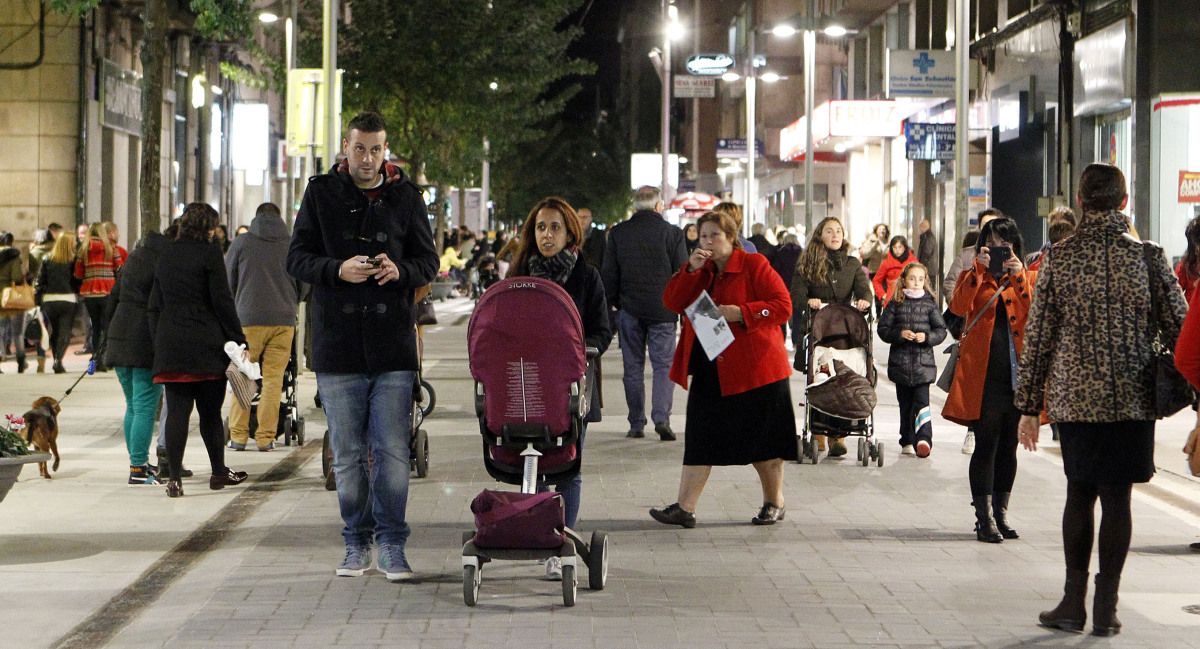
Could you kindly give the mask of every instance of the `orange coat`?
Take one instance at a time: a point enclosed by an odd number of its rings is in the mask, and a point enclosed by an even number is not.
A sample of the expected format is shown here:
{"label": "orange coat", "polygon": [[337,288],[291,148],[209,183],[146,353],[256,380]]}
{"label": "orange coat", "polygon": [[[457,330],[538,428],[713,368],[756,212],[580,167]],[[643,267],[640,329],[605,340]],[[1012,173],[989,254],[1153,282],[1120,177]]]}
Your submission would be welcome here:
{"label": "orange coat", "polygon": [[904,257],[899,259],[889,250],[883,261],[874,275],[873,282],[875,294],[879,300],[889,300],[895,289],[895,285],[904,269],[910,263],[917,262],[917,258],[910,250],[906,252]]}
{"label": "orange coat", "polygon": [[[962,425],[970,425],[981,418],[981,406],[990,353],[991,336],[995,325],[996,304],[994,302],[966,334],[961,343],[958,362],[952,386],[942,411],[943,418]],[[960,274],[950,306],[950,311],[963,316],[967,324],[972,321],[976,314],[995,293],[999,283],[978,260],[973,266]],[[1024,332],[1036,282],[1037,272],[1023,270],[1012,278],[999,299],[1004,299],[1016,352],[1019,359],[1024,343]]]}

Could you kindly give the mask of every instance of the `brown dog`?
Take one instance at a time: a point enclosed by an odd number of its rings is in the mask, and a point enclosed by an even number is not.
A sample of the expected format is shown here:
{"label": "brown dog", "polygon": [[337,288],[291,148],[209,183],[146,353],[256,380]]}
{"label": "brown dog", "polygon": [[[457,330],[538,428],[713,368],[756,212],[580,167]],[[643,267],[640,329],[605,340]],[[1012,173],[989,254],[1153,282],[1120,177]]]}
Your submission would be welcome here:
{"label": "brown dog", "polygon": [[[58,401],[50,397],[41,397],[33,402],[33,408],[24,414],[26,437],[31,445],[41,452],[51,452],[54,457],[52,468],[56,472],[59,467],[60,457],[57,447],[57,439],[59,432],[57,421],[57,416],[61,410]],[[46,479],[51,479],[46,462],[39,462],[39,474]]]}

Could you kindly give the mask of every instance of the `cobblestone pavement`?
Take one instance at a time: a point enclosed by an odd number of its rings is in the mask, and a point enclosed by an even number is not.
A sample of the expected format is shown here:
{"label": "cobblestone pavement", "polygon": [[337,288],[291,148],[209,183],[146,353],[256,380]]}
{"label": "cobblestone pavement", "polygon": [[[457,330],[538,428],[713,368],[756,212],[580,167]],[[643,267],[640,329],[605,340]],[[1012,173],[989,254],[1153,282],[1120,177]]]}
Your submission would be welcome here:
{"label": "cobblestone pavement", "polygon": [[[488,564],[477,608],[463,605],[459,534],[471,528],[469,501],[482,488],[495,486],[482,465],[465,350],[466,301],[448,303],[427,341],[427,378],[437,387],[438,408],[425,425],[431,436],[430,476],[411,481],[409,558],[418,575],[416,583],[391,585],[377,571],[357,580],[333,576],[342,552],[335,495],[322,489],[317,449],[305,448],[252,487],[209,492],[197,481],[182,500],[170,501],[159,489],[124,488],[119,391],[111,377],[91,378],[64,414],[65,425],[88,430],[65,438],[63,472],[43,482],[30,470],[0,507],[0,626],[2,647],[86,646],[59,642],[90,615],[123,615],[116,594],[136,598],[142,573],[161,581],[164,559],[175,558],[164,591],[130,612],[131,622],[102,636],[110,647],[235,648],[318,647],[642,647],[990,647],[1029,646],[1200,647],[1200,616],[1185,611],[1200,606],[1200,555],[1186,549],[1200,531],[1200,482],[1164,471],[1135,495],[1133,547],[1123,579],[1120,612],[1126,630],[1111,641],[1053,632],[1035,626],[1036,613],[1056,603],[1063,577],[1059,519],[1066,486],[1054,443],[1036,454],[1022,453],[1009,517],[1023,538],[994,546],[974,541],[961,429],[935,417],[935,450],[929,460],[898,456],[896,399],[890,385],[881,380],[876,425],[887,450],[885,467],[863,467],[848,459],[786,467],[787,520],[770,528],[749,525],[762,497],[750,467],[716,468],[698,508],[699,525],[688,531],[649,520],[646,509],[674,502],[683,443],[626,439],[619,352],[605,356],[605,420],[588,428],[581,530],[611,532],[611,569],[606,590],[588,591],[582,578],[576,607],[564,608],[559,584],[541,580],[542,568],[531,561]],[[1166,469],[1183,468],[1179,446],[1194,417],[1187,412],[1161,425],[1158,461]],[[260,479],[286,452],[230,454],[229,463]],[[7,395],[49,392],[48,379],[15,379],[6,373],[0,380]],[[311,445],[324,428],[319,411],[311,411],[307,427]],[[682,433],[685,391],[677,390],[673,427]],[[202,551],[175,544],[213,531]],[[202,446],[194,435],[187,461],[202,465]],[[312,406],[311,374],[304,379],[303,403]]]}

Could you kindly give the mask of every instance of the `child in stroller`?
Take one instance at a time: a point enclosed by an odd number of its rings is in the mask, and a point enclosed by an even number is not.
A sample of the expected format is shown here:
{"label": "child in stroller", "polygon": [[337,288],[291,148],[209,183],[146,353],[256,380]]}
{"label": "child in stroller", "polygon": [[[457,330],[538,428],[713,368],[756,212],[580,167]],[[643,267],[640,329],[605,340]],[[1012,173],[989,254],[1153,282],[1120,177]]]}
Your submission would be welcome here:
{"label": "child in stroller", "polygon": [[[564,524],[563,497],[553,492],[535,493],[538,485],[569,482],[580,471],[579,436],[590,403],[589,366],[580,317],[570,296],[554,282],[532,277],[521,277],[500,281],[480,299],[468,326],[468,349],[471,373],[475,381],[475,403],[483,444],[484,467],[499,482],[521,485],[521,493],[484,491],[471,504],[476,516],[476,531],[465,533],[462,559],[464,599],[469,607],[477,603],[483,565],[492,560],[548,559],[556,556],[561,562],[564,605],[574,606],[577,585],[576,568],[579,559],[588,566],[590,588],[603,589],[607,574],[607,534],[593,531],[590,544]],[[536,339],[528,333],[538,331]]]}
{"label": "child in stroller", "polygon": [[816,434],[838,439],[853,436],[859,437],[857,459],[866,467],[873,459],[880,468],[883,464],[883,445],[874,440],[873,409],[877,402],[874,387],[876,380],[872,349],[872,331],[865,315],[853,306],[841,304],[829,304],[816,311],[809,320],[809,331],[805,338],[807,365],[803,427],[799,442],[801,459],[808,458],[814,465],[819,462],[820,455],[815,438]]}

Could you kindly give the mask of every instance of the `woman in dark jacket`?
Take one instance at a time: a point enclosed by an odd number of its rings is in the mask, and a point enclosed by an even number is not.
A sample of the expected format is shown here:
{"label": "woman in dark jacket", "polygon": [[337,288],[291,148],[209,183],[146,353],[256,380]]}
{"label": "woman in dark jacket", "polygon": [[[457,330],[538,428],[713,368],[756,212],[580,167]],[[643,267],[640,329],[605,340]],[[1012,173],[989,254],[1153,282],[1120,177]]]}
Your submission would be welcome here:
{"label": "woman in dark jacket", "polygon": [[212,473],[210,488],[214,490],[241,483],[248,475],[244,472],[230,470],[224,463],[224,434],[221,412],[226,386],[225,370],[230,361],[223,348],[227,340],[245,346],[245,340],[228,283],[221,250],[211,239],[219,218],[216,211],[206,204],[194,203],[187,206],[180,220],[177,238],[162,251],[155,271],[148,309],[150,335],[154,342],[153,370],[154,382],[165,385],[167,415],[165,428],[169,465],[168,495],[175,498],[183,495],[180,478],[190,416],[194,405],[199,413],[201,434],[208,452]]}
{"label": "woman in dark jacket", "polygon": [[1038,442],[1039,413],[1044,407],[1050,419],[1058,424],[1067,491],[1062,521],[1066,574],[1063,599],[1055,609],[1040,614],[1041,625],[1080,633],[1086,622],[1085,596],[1093,542],[1095,504],[1098,498],[1103,512],[1099,527],[1099,558],[1092,612],[1093,635],[1111,636],[1122,629],[1116,614],[1118,586],[1131,540],[1131,484],[1148,482],[1155,471],[1155,333],[1167,348],[1174,347],[1188,308],[1161,247],[1130,237],[1127,217],[1122,213],[1128,198],[1124,175],[1116,166],[1091,163],[1080,176],[1078,198],[1082,213],[1076,233],[1053,247],[1037,283],[1037,297],[1032,306],[1014,403],[1020,412],[1019,441],[1031,451]]}
{"label": "woman in dark jacket", "polygon": [[105,315],[106,344],[104,363],[115,370],[124,394],[126,408],[123,426],[129,461],[129,485],[158,485],[159,481],[149,467],[148,451],[154,429],[156,411],[162,392],[161,384],[155,383],[152,371],[154,353],[147,315],[147,307],[154,281],[155,271],[161,252],[169,243],[164,235],[149,231],[139,247],[132,252],[121,271],[106,304]]}
{"label": "woman in dark jacket", "polygon": [[65,231],[55,242],[51,251],[44,259],[40,267],[36,283],[37,299],[51,334],[51,344],[54,374],[66,373],[63,362],[71,337],[77,306],[77,292],[81,283],[74,277],[76,238]]}
{"label": "woman in dark jacket", "polygon": [[[582,226],[576,211],[563,198],[549,197],[538,202],[529,213],[519,234],[520,246],[507,277],[532,276],[550,280],[563,287],[573,300],[582,320],[586,347],[596,348],[598,356],[593,360],[596,380],[592,380],[591,407],[585,419],[585,426],[580,433],[579,450],[582,455],[587,422],[601,421],[601,408],[599,354],[603,354],[613,337],[605,294],[599,272],[592,266],[580,261],[580,245],[583,240]],[[571,481],[557,487],[565,501],[567,527],[573,528],[577,525],[582,483],[581,473],[577,473]],[[549,578],[561,578],[561,565],[556,557],[547,561],[546,570]]]}
{"label": "woman in dark jacket", "polygon": [[878,330],[880,338],[891,346],[888,359],[888,378],[895,384],[900,411],[900,440],[902,454],[928,458],[932,447],[932,420],[929,408],[929,385],[936,380],[936,367],[933,349],[945,339],[948,331],[936,300],[928,287],[929,275],[927,268],[919,263],[910,263],[901,273],[894,291],[880,315]]}
{"label": "woman in dark jacket", "polygon": [[[802,372],[807,371],[807,352],[802,343],[808,329],[808,323],[811,313],[829,303],[852,304],[862,312],[870,309],[871,287],[860,260],[849,255],[851,245],[845,241],[843,224],[836,217],[827,217],[819,222],[800,258],[790,285],[790,293],[793,313],[792,320],[792,338],[796,349],[793,367]],[[838,439],[830,446],[830,455],[836,457],[845,455],[846,448],[843,440]],[[824,449],[825,436],[816,436],[819,449]]]}

